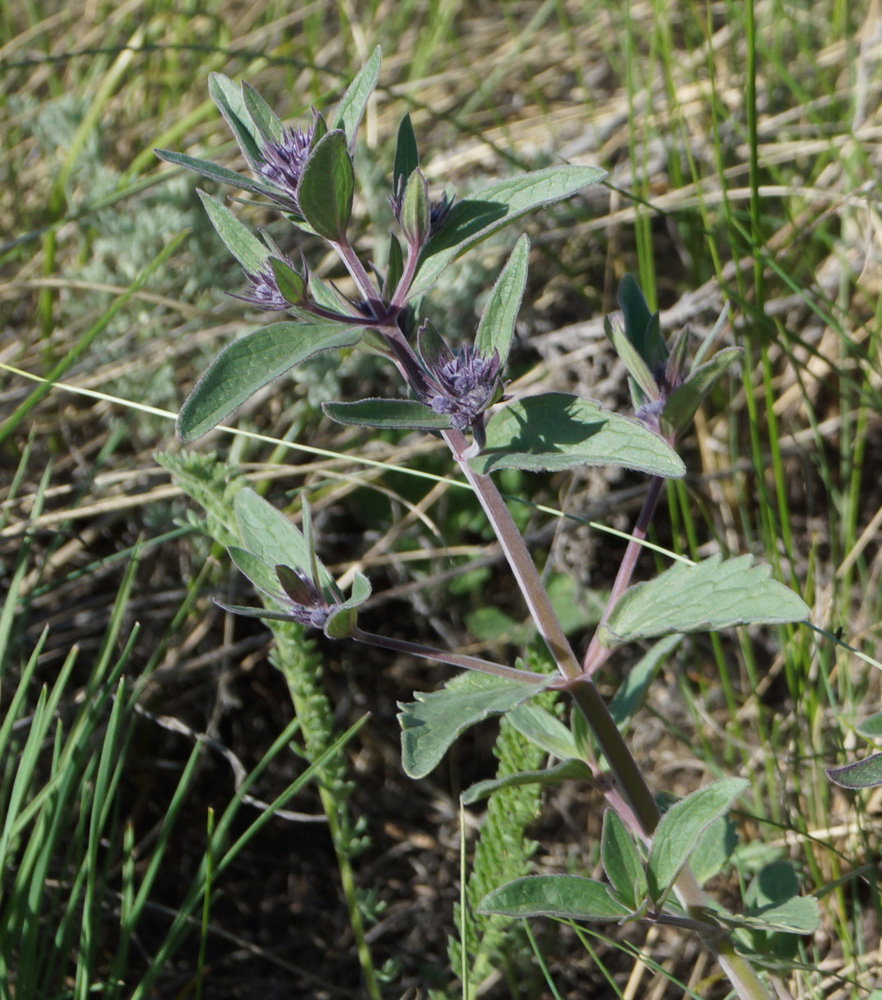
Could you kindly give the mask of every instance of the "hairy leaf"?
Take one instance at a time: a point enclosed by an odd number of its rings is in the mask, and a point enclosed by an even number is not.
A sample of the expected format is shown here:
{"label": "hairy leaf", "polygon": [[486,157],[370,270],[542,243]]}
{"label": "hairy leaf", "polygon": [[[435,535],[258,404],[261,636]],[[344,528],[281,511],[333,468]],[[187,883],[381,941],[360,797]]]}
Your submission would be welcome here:
{"label": "hairy leaf", "polygon": [[234,134],[239,147],[252,169],[256,170],[263,159],[260,143],[260,133],[248,112],[242,90],[222,73],[210,73],[208,85],[209,94]]}
{"label": "hairy leaf", "polygon": [[277,189],[267,184],[248,179],[229,169],[211,162],[173,151],[158,149],[153,150],[159,159],[174,165],[183,167],[196,173],[205,178],[270,198],[277,196]]}
{"label": "hairy leaf", "polygon": [[448,429],[450,425],[449,415],[435,412],[431,407],[414,400],[392,399],[368,399],[350,403],[338,402],[322,403],[322,408],[326,415],[338,423],[380,428],[396,428],[434,430]]}
{"label": "hairy leaf", "polygon": [[453,261],[471,247],[514,220],[541,206],[566,199],[581,189],[604,179],[605,171],[594,167],[558,165],[504,179],[476,192],[470,197],[455,204],[446,222],[429,242],[423,252],[419,269],[411,291],[414,296],[426,292]]}
{"label": "hairy leaf", "polygon": [[877,787],[882,785],[882,753],[878,753],[857,762],[837,768],[826,769],[827,778],[840,787],[852,789],[859,789]]}
{"label": "hairy leaf", "polygon": [[403,191],[412,173],[419,165],[419,157],[416,139],[409,114],[405,114],[399,126],[393,168],[393,192],[398,192],[399,188]]}
{"label": "hairy leaf", "polygon": [[297,191],[297,200],[303,216],[317,234],[333,242],[344,241],[351,214],[355,182],[353,165],[344,134],[340,129],[331,131],[318,142],[305,164]]}
{"label": "hairy leaf", "polygon": [[478,906],[478,913],[500,913],[512,916],[523,917],[544,915],[579,920],[602,922],[616,921],[632,912],[614,898],[605,884],[596,880],[570,875],[551,875],[547,876],[531,876],[513,881],[488,894]]}
{"label": "hairy leaf", "polygon": [[590,767],[583,761],[575,759],[567,759],[556,765],[536,771],[528,771],[496,779],[490,779],[479,782],[469,788],[462,796],[462,800],[465,805],[471,805],[499,790],[533,784],[555,786],[566,780],[574,780],[582,782],[591,781],[593,777]]}
{"label": "hairy leaf", "polygon": [[526,283],[530,246],[528,237],[524,235],[519,238],[504,268],[495,284],[483,313],[476,336],[475,346],[480,353],[489,358],[496,349],[500,359],[500,372],[504,372],[514,332],[516,319]]}
{"label": "hairy leaf", "polygon": [[635,584],[625,592],[614,607],[607,622],[598,632],[600,640],[607,648],[639,638],[667,635],[671,633],[715,630],[750,623],[774,624],[806,620],[811,612],[798,595],[777,581],[770,579],[771,569],[764,565],[754,566],[752,556],[746,555],[723,561],[718,554],[696,565],[678,563],[650,582]]}
{"label": "hairy leaf", "polygon": [[201,190],[196,190],[214,228],[230,252],[247,273],[254,274],[260,272],[270,255],[270,251],[237,219],[230,210],[218,200]]}
{"label": "hairy leaf", "polygon": [[673,805],[662,817],[654,834],[649,856],[647,873],[650,893],[654,901],[659,901],[667,892],[697,845],[700,836],[717,818],[727,812],[732,801],[749,787],[748,780],[735,778],[715,782],[695,792]]}
{"label": "hairy leaf", "polygon": [[242,92],[244,106],[254,126],[266,144],[280,143],[283,135],[283,124],[274,112],[255,89],[254,87],[247,83],[243,83]]}
{"label": "hairy leaf", "polygon": [[487,446],[470,463],[476,471],[484,473],[503,468],[518,468],[533,471],[558,471],[585,465],[618,465],[665,477],[679,477],[685,474],[685,467],[679,457],[667,443],[640,422],[603,409],[595,401],[560,393],[546,393],[513,402],[495,414],[487,424]]}
{"label": "hairy leaf", "polygon": [[375,88],[378,80],[382,61],[382,48],[377,46],[365,64],[350,84],[339,104],[332,122],[332,129],[342,129],[348,139],[350,152],[354,150],[358,127],[371,94]]}
{"label": "hairy leaf", "polygon": [[411,777],[420,778],[431,772],[457,737],[469,727],[491,716],[502,714],[523,703],[545,688],[548,682],[528,684],[476,673],[458,675],[443,688],[433,693],[414,692],[415,702],[399,703],[400,713],[398,717],[402,730],[402,761],[405,772]]}
{"label": "hairy leaf", "polygon": [[178,416],[177,429],[180,438],[186,442],[194,441],[212,429],[261,388],[302,362],[322,351],[352,346],[362,338],[364,328],[334,323],[315,323],[279,322],[253,332],[229,345],[204,373],[183,405]]}
{"label": "hairy leaf", "polygon": [[619,816],[609,808],[604,814],[601,843],[601,854],[603,867],[608,879],[622,902],[633,910],[639,908],[643,904],[647,891],[647,880],[643,864],[633,840]]}

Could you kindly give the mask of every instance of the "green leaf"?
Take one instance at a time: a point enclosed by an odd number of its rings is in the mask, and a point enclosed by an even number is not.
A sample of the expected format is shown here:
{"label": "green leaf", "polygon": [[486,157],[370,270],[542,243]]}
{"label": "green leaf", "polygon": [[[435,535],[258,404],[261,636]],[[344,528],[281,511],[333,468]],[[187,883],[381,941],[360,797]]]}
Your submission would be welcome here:
{"label": "green leaf", "polygon": [[210,73],[208,85],[209,94],[230,127],[242,152],[252,169],[256,169],[264,161],[260,143],[260,132],[249,115],[241,88],[222,73]]}
{"label": "green leaf", "polygon": [[247,273],[254,275],[261,271],[270,255],[269,250],[219,201],[201,190],[196,190],[213,226],[230,252]]}
{"label": "green leaf", "polygon": [[281,294],[288,302],[295,305],[305,303],[307,299],[307,283],[303,276],[295,270],[286,262],[272,254],[269,258],[269,263]]}
{"label": "green leaf", "polygon": [[236,341],[224,350],[201,377],[182,407],[177,420],[178,435],[185,442],[194,441],[216,426],[258,390],[300,363],[323,351],[352,346],[358,342],[364,332],[363,328],[333,323],[309,323],[279,322],[255,331]]}
{"label": "green leaf", "polygon": [[470,787],[462,796],[462,800],[465,805],[471,805],[489,796],[500,789],[518,787],[533,784],[548,786],[556,786],[567,780],[584,782],[593,780],[593,774],[589,766],[583,761],[575,759],[567,759],[556,765],[537,771],[527,771],[509,775],[503,778],[481,781]]}
{"label": "green leaf", "polygon": [[446,222],[424,248],[416,279],[411,289],[412,297],[426,292],[450,264],[467,250],[511,222],[539,207],[569,198],[579,190],[603,179],[606,172],[598,168],[574,166],[565,164],[507,178],[478,191],[471,197],[455,204]]}
{"label": "green leaf", "polygon": [[754,566],[752,556],[746,555],[723,561],[718,554],[696,565],[678,563],[651,581],[634,585],[625,592],[614,607],[606,624],[598,630],[599,639],[607,648],[636,639],[665,635],[675,632],[707,631],[754,623],[776,624],[806,620],[810,610],[795,593],[777,581],[770,579],[771,569],[764,565]]}
{"label": "green leaf", "polygon": [[400,216],[401,230],[408,244],[417,247],[422,246],[430,233],[430,217],[427,181],[419,170],[415,170],[411,174],[405,189]]}
{"label": "green leaf", "polygon": [[522,735],[538,746],[547,753],[562,760],[579,757],[579,750],[569,729],[546,709],[536,704],[523,704],[511,711],[507,717],[510,724]]}
{"label": "green leaf", "polygon": [[382,48],[377,46],[368,60],[353,80],[339,103],[332,124],[332,129],[342,129],[348,139],[350,150],[354,150],[358,127],[369,98],[376,86],[382,61]]}
{"label": "green leaf", "polygon": [[411,175],[419,167],[419,157],[417,144],[409,113],[403,117],[398,130],[393,169],[393,193],[405,188]]}
{"label": "green leaf", "polygon": [[682,640],[682,636],[678,634],[665,637],[653,645],[628,672],[618,687],[609,704],[609,711],[619,729],[624,733],[631,719],[643,703],[648,689],[658,670],[668,655]]}
{"label": "green leaf", "polygon": [[503,468],[518,468],[533,471],[558,471],[585,465],[618,465],[666,477],[679,477],[685,474],[685,467],[679,457],[665,441],[638,421],[604,410],[594,401],[563,393],[547,393],[512,402],[493,416],[487,424],[487,446],[470,463],[476,471],[484,473]]}
{"label": "green leaf", "polygon": [[737,845],[737,832],[735,823],[727,816],[720,816],[705,830],[689,860],[690,868],[700,886],[722,870]]}
{"label": "green leaf", "polygon": [[514,332],[516,318],[519,310],[527,278],[530,245],[528,237],[524,234],[518,240],[490,295],[477,331],[475,345],[478,351],[485,357],[491,356],[494,350],[498,352],[501,364],[500,371],[504,372]]}
{"label": "green leaf", "polygon": [[857,762],[837,768],[826,769],[826,774],[829,780],[841,787],[851,789],[860,789],[877,787],[882,785],[882,753],[878,753]]}
{"label": "green leaf", "polygon": [[228,604],[219,600],[215,599],[214,603],[223,610],[240,616],[277,621],[285,621],[290,622],[294,620],[290,612],[275,611],[260,607],[245,606]]}
{"label": "green leaf", "polygon": [[637,909],[644,903],[647,891],[647,880],[643,864],[633,840],[619,816],[613,810],[609,809],[604,813],[601,843],[601,854],[603,867],[608,879],[622,902],[633,910]]}
{"label": "green leaf", "polygon": [[385,277],[383,287],[383,297],[388,301],[395,292],[403,274],[403,256],[400,243],[394,234],[390,234],[390,243]]}
{"label": "green leaf", "polygon": [[228,185],[270,198],[275,197],[278,193],[277,189],[269,185],[259,182],[250,180],[229,169],[206,160],[195,158],[185,154],[167,150],[155,149],[155,154],[162,160],[192,171],[207,179]]}
{"label": "green leaf", "polygon": [[297,200],[303,216],[317,234],[333,242],[343,242],[351,214],[355,182],[353,165],[347,146],[345,133],[338,129],[329,132],[318,142],[305,164],[297,191]]}
{"label": "green leaf", "polygon": [[362,604],[370,597],[372,589],[368,580],[363,574],[356,572],[353,579],[351,594],[350,598],[339,605],[329,616],[324,628],[324,632],[327,637],[333,639],[340,639],[351,635],[356,626],[357,618],[357,607]]}
{"label": "green leaf", "polygon": [[229,546],[228,551],[230,556],[239,571],[248,578],[256,588],[279,603],[285,605],[285,595],[280,585],[278,577],[273,566],[251,552],[237,546]]}
{"label": "green leaf", "polygon": [[721,351],[708,362],[692,371],[687,379],[668,396],[660,418],[662,431],[678,438],[690,425],[698,408],[713,386],[731,364],[743,355],[743,348],[733,347]]}
{"label": "green leaf", "polygon": [[732,801],[750,786],[748,780],[735,778],[715,782],[695,792],[673,805],[662,817],[654,834],[648,861],[648,877],[649,889],[652,899],[658,902],[667,893],[682,868],[687,862],[703,831],[720,816],[727,812]]}
{"label": "green leaf", "polygon": [[819,925],[818,900],[812,896],[799,897],[799,885],[792,865],[788,860],[778,859],[762,867],[745,891],[743,916],[726,914],[719,919],[730,926],[739,926],[766,931],[799,934],[813,933]]}
{"label": "green leaf", "polygon": [[607,337],[642,395],[633,400],[636,408],[651,400],[657,399],[659,395],[659,389],[654,377],[638,350],[618,324],[613,322],[607,317],[604,321],[604,330]]}
{"label": "green leaf", "polygon": [[[311,577],[310,554],[304,536],[280,511],[250,488],[240,489],[234,499],[234,511],[239,532],[244,547],[255,557],[261,560],[277,576],[274,567],[279,563],[304,571]],[[275,586],[278,590],[281,586],[277,577]]]}
{"label": "green leaf", "polygon": [[527,876],[504,885],[485,896],[476,909],[481,914],[499,913],[515,917],[550,916],[568,919],[601,922],[618,921],[632,912],[614,898],[605,884],[596,880],[570,875]]}
{"label": "green leaf", "polygon": [[856,725],[856,731],[862,736],[868,739],[876,739],[882,737],[882,712],[877,712],[862,721]]}
{"label": "green leaf", "polygon": [[329,418],[343,424],[382,428],[398,428],[432,430],[441,430],[451,427],[449,415],[436,413],[431,407],[414,400],[372,398],[351,403],[337,402],[322,403],[322,409]]}
{"label": "green leaf", "polygon": [[283,134],[283,124],[270,107],[250,84],[243,82],[242,93],[244,106],[254,126],[261,137],[266,144],[277,144],[281,141]]}
{"label": "green leaf", "polygon": [[449,747],[461,733],[471,726],[491,716],[505,713],[542,691],[553,678],[536,684],[527,684],[477,673],[466,673],[456,677],[440,690],[434,693],[414,692],[415,702],[399,703],[400,713],[398,717],[402,730],[402,761],[405,772],[412,778],[423,778],[435,768]]}
{"label": "green leaf", "polygon": [[627,272],[620,281],[617,298],[624,315],[624,327],[627,338],[634,347],[642,360],[649,366],[648,335],[652,315],[642,291],[634,277]]}

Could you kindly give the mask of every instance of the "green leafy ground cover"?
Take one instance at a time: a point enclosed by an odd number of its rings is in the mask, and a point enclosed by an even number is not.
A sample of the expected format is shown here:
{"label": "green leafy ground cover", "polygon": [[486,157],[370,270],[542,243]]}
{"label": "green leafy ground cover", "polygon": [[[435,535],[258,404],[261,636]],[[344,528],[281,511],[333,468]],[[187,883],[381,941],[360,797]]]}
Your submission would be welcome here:
{"label": "green leafy ground cover", "polygon": [[[383,75],[362,127],[369,146],[390,153],[399,116],[409,108],[433,190],[450,184],[461,197],[560,158],[609,170],[609,181],[530,224],[531,268],[513,352],[520,387],[589,395],[621,409],[628,390],[602,334],[621,274],[635,272],[667,330],[709,331],[727,301],[723,340],[746,351],[742,374],[713,395],[686,444],[687,481],[670,488],[657,542],[698,562],[716,554],[753,556],[808,601],[814,625],[841,636],[851,650],[802,627],[684,639],[630,725],[651,781],[684,794],[717,777],[748,779],[735,819],[744,844],[716,882],[719,897],[770,862],[793,862],[804,894],[817,894],[822,929],[777,956],[780,981],[793,996],[863,997],[880,985],[879,796],[834,790],[823,771],[869,752],[856,726],[879,708],[879,646],[882,375],[880,371],[879,14],[870,3],[791,4],[737,4],[465,3],[176,5],[159,2],[109,5],[0,4],[0,121],[6,154],[0,164],[0,363],[0,434],[0,554],[4,602],[0,628],[0,791],[4,875],[0,890],[0,996],[175,995],[353,996],[458,989],[448,948],[459,891],[459,792],[496,774],[492,723],[469,733],[442,767],[417,784],[401,771],[395,705],[450,675],[411,660],[319,643],[279,626],[272,656],[265,626],[228,618],[210,599],[248,603],[221,547],[237,540],[232,496],[246,481],[280,505],[307,487],[325,542],[322,557],[338,578],[367,573],[381,597],[368,607],[387,630],[479,654],[521,633],[524,619],[474,502],[438,477],[448,470],[431,441],[385,430],[365,448],[362,433],[326,422],[319,401],[384,392],[386,375],[365,355],[313,359],[273,397],[258,398],[238,412],[237,427],[263,437],[216,435],[189,452],[173,442],[174,414],[211,357],[257,321],[230,293],[242,283],[207,221],[190,176],[159,165],[153,146],[240,163],[206,90],[209,71],[252,83],[287,122],[334,103],[377,43],[385,48]],[[633,924],[595,930],[494,924],[472,911],[473,970],[496,996],[723,995],[690,938]],[[576,636],[587,628],[621,543],[586,522],[629,528],[640,502],[640,476],[502,471],[502,484],[523,502],[512,510],[548,573],[576,569],[583,590],[561,592]],[[535,870],[549,877],[600,872],[600,804],[568,784],[546,795],[528,832]],[[450,318],[449,336],[474,329],[488,288],[517,238],[512,228],[487,241],[471,270],[453,267],[434,294]],[[384,210],[380,176],[355,192],[354,214]],[[488,852],[475,846],[481,805],[465,822],[467,860]],[[508,729],[496,755],[525,765]],[[776,903],[755,881],[747,895],[759,909]],[[217,468],[197,456],[212,448],[229,464]],[[73,393],[109,393],[125,403]],[[610,696],[623,678],[603,678]]]}

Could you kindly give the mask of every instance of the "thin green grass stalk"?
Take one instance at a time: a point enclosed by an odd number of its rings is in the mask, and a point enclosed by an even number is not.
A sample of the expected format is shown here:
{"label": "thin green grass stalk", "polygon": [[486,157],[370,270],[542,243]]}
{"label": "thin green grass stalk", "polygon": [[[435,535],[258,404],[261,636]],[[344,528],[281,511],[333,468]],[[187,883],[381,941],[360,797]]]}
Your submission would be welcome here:
{"label": "thin green grass stalk", "polygon": [[[197,959],[196,980],[195,990],[196,1000],[201,1000],[203,981],[205,970],[205,954],[209,928],[210,907],[213,884],[213,867],[214,859],[209,852],[206,856],[206,868],[202,915],[201,929]],[[215,814],[213,809],[209,808],[207,813],[206,832],[208,844],[212,844],[215,822]]]}
{"label": "thin green grass stalk", "polygon": [[530,947],[548,988],[555,1000],[563,1000],[551,976],[546,963],[528,921],[523,919],[522,925]]}

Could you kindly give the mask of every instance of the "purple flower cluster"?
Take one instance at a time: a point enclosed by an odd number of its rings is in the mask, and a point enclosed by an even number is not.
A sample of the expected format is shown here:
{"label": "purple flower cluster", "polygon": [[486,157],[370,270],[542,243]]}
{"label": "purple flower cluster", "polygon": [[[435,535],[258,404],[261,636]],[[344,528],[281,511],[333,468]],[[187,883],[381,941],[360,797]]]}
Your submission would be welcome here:
{"label": "purple flower cluster", "polygon": [[449,415],[452,427],[462,431],[473,425],[479,416],[491,402],[499,386],[500,357],[496,351],[488,358],[469,345],[465,345],[438,358],[428,369],[428,384],[424,394],[425,401],[435,412]]}
{"label": "purple flower cluster", "polygon": [[310,125],[305,130],[298,127],[290,128],[283,128],[280,141],[272,143],[265,142],[262,147],[263,161],[259,166],[259,173],[283,191],[284,195],[277,199],[280,203],[300,214],[297,192],[305,163],[309,155],[314,134],[314,125]]}

